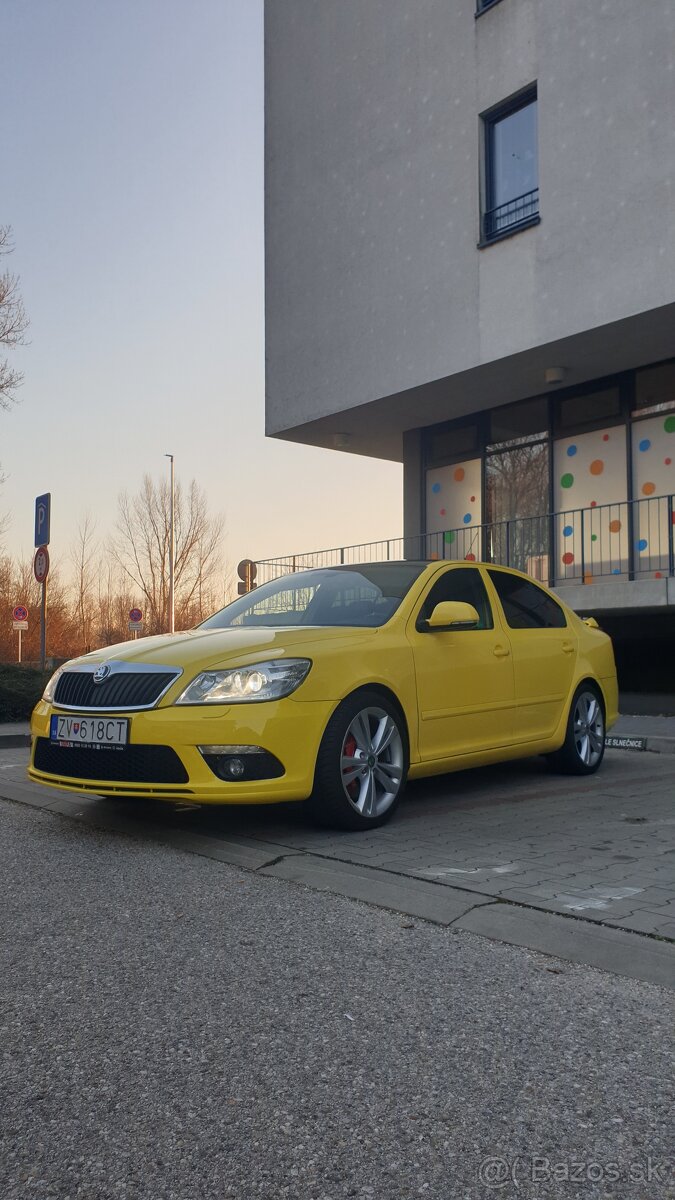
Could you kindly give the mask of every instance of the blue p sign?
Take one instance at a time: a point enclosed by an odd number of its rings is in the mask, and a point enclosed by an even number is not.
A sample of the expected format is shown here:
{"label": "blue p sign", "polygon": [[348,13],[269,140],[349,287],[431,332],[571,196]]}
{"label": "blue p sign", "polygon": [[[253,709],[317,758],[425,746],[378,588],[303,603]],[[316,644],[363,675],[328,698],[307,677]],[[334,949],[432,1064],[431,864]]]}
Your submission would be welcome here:
{"label": "blue p sign", "polygon": [[35,547],[49,544],[50,538],[50,516],[51,494],[48,493],[36,498],[35,505]]}

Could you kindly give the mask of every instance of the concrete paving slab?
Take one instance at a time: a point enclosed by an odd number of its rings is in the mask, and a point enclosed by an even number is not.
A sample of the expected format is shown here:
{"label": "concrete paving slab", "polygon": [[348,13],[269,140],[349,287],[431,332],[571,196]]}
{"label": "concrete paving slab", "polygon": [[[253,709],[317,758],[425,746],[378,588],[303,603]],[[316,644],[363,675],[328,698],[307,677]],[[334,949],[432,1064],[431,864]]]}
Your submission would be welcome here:
{"label": "concrete paving slab", "polygon": [[637,934],[596,926],[505,904],[497,904],[473,909],[458,919],[454,927],[495,940],[536,950],[570,961],[596,967],[613,973],[675,989],[675,946],[641,937]]}

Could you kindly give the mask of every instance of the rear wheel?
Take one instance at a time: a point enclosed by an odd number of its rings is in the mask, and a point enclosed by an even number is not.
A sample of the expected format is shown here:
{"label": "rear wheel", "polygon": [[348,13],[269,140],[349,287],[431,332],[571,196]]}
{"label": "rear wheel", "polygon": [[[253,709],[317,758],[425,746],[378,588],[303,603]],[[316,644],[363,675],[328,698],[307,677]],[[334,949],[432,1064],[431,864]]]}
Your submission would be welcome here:
{"label": "rear wheel", "polygon": [[362,691],[349,697],[339,705],[326,727],[317,758],[313,793],[307,804],[311,815],[322,824],[349,830],[363,830],[376,827],[389,820],[398,804],[404,787],[408,768],[408,749],[405,722],[394,704],[377,692]]}
{"label": "rear wheel", "polygon": [[605,719],[602,699],[596,686],[590,683],[584,683],[577,689],[570,708],[565,741],[560,750],[549,756],[549,761],[554,769],[566,774],[586,775],[597,771],[603,759],[605,746]]}

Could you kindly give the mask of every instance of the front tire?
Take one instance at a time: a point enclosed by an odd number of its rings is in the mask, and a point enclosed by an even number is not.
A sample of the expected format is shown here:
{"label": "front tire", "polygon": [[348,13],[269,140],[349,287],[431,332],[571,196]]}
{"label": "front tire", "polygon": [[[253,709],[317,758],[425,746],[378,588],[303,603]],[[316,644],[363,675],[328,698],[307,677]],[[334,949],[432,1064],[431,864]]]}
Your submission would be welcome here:
{"label": "front tire", "polygon": [[307,806],[312,817],[323,825],[353,831],[364,830],[380,826],[390,819],[399,803],[406,782],[409,760],[407,732],[401,713],[389,699],[377,692],[364,690],[346,698],[338,707],[329,720],[318,752],[313,791]]}
{"label": "front tire", "polygon": [[565,774],[580,775],[588,775],[598,770],[604,757],[605,741],[605,720],[603,702],[598,688],[593,683],[583,683],[577,690],[573,698],[568,719],[565,741],[560,750],[549,756],[549,761],[553,769]]}

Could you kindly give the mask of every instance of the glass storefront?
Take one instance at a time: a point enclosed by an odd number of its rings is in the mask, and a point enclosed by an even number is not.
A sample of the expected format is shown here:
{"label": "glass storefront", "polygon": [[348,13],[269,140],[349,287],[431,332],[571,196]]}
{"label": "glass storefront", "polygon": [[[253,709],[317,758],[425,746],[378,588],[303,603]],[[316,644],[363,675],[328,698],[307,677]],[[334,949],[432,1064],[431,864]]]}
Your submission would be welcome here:
{"label": "glass storefront", "polygon": [[436,557],[504,562],[544,581],[580,583],[611,576],[657,578],[673,571],[673,532],[675,500],[675,361],[650,367],[574,392],[538,397],[429,429],[426,435],[426,530],[434,539],[429,551]]}

